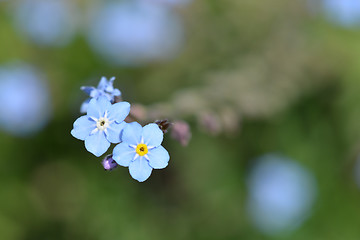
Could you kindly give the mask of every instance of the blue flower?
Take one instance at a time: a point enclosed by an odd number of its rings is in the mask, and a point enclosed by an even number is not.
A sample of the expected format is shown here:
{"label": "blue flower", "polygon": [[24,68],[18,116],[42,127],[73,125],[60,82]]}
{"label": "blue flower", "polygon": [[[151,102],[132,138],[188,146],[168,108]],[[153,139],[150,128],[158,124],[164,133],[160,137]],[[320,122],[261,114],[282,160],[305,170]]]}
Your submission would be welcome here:
{"label": "blue flower", "polygon": [[47,84],[41,73],[29,65],[19,63],[21,64],[12,64],[0,66],[0,128],[9,133],[18,136],[26,136],[34,134],[41,130],[48,122],[51,116],[51,98]]}
{"label": "blue flower", "polygon": [[247,182],[249,190],[247,204],[248,213],[255,226],[263,233],[269,235],[275,235],[284,232],[288,232],[297,228],[309,217],[314,203],[316,199],[317,188],[316,180],[312,173],[295,161],[276,154],[267,154],[256,160],[255,164],[248,177]]}
{"label": "blue flower", "polygon": [[80,110],[83,114],[84,113],[88,110],[87,109],[89,103],[92,98],[96,98],[96,99],[102,96],[105,96],[112,103],[114,103],[115,99],[115,97],[120,96],[121,96],[121,94],[120,90],[113,87],[113,83],[115,79],[115,77],[113,77],[109,80],[108,81],[106,77],[102,77],[97,87],[98,88],[96,88],[92,86],[84,86],[80,89],[90,96],[82,105]]}
{"label": "blue flower", "polygon": [[113,153],[113,158],[120,166],[129,167],[129,171],[131,176],[138,181],[142,182],[149,178],[153,169],[161,169],[167,166],[170,157],[166,149],[161,146],[163,139],[163,133],[156,124],[152,123],[143,127],[138,123],[134,122],[126,125],[122,134],[122,142],[115,147]]}
{"label": "blue flower", "polygon": [[158,2],[159,3],[167,4],[171,6],[177,6],[189,4],[192,0],[153,0],[154,3]]}
{"label": "blue flower", "polygon": [[44,46],[63,46],[70,42],[74,35],[76,28],[75,12],[71,1],[47,0],[23,0],[19,1],[16,1],[17,3],[14,15],[16,25],[18,30],[29,39],[39,45]]}
{"label": "blue flower", "polygon": [[118,143],[121,141],[120,134],[126,124],[124,120],[130,112],[130,104],[127,102],[120,102],[112,105],[108,99],[104,96],[102,96],[96,100],[95,98],[90,101],[87,110],[87,115],[78,118],[74,123],[74,127],[71,133],[74,137],[85,141],[85,146],[88,151],[98,157],[105,153],[109,147],[111,143]]}
{"label": "blue flower", "polygon": [[136,66],[148,63],[154,61],[162,61],[174,58],[179,52],[183,45],[184,35],[183,25],[177,13],[163,4],[156,4],[150,1],[134,0],[130,1],[104,1],[96,11],[89,24],[88,39],[91,48],[105,60],[114,65],[119,65]]}
{"label": "blue flower", "polygon": [[355,27],[360,25],[360,2],[357,0],[323,0],[323,6],[326,13],[330,20],[331,20],[345,27]]}

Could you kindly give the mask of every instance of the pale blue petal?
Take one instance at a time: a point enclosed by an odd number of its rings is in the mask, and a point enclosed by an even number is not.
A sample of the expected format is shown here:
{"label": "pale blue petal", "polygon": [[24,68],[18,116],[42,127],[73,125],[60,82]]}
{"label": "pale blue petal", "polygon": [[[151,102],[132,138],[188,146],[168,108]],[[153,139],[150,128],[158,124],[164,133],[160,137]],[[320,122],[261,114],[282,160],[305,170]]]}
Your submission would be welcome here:
{"label": "pale blue petal", "polygon": [[90,101],[92,99],[90,98],[89,98],[83,102],[80,108],[80,112],[83,113],[87,113],[87,109]]}
{"label": "pale blue petal", "polygon": [[117,163],[119,165],[126,167],[128,167],[130,163],[134,158],[136,154],[135,151],[135,149],[131,147],[126,143],[123,143],[125,142],[119,144],[114,148],[113,153],[113,158]]}
{"label": "pale blue petal", "polygon": [[102,92],[96,89],[92,91],[91,92],[89,96],[92,98],[96,98],[96,99],[103,94],[102,93]]}
{"label": "pale blue petal", "polygon": [[130,104],[127,102],[118,102],[120,103],[116,103],[110,106],[108,113],[108,116],[110,120],[117,120],[115,121],[119,123],[122,122],[127,117],[130,111]]}
{"label": "pale blue petal", "polygon": [[108,82],[106,78],[107,77],[102,77],[97,87],[99,90],[105,90],[106,86],[107,88]]}
{"label": "pale blue petal", "polygon": [[160,146],[153,149],[149,150],[148,154],[147,154],[149,158],[149,164],[152,168],[156,169],[160,169],[165,168],[168,164],[170,158],[169,154],[165,148],[161,146]]}
{"label": "pale blue petal", "polygon": [[114,96],[120,96],[121,94],[120,90],[118,89],[114,89],[111,94]]}
{"label": "pale blue petal", "polygon": [[93,154],[98,157],[105,153],[110,146],[110,142],[107,140],[103,131],[98,131],[98,132],[89,136],[85,138],[85,146],[87,150]]}
{"label": "pale blue petal", "polygon": [[162,143],[163,139],[163,133],[160,129],[157,124],[153,123],[152,123],[143,127],[143,131],[142,136],[144,140],[144,143],[149,146],[157,147]]}
{"label": "pale blue petal", "polygon": [[87,115],[90,117],[94,117],[98,119],[99,118],[104,116],[105,111],[109,109],[111,107],[111,103],[110,102],[105,96],[102,96],[97,99],[91,99],[89,103],[87,111]]}
{"label": "pale blue petal", "polygon": [[111,94],[107,93],[103,92],[105,93],[102,93],[102,96],[105,96],[112,104],[113,100],[113,96],[112,98]]}
{"label": "pale blue petal", "polygon": [[80,89],[86,93],[86,94],[90,96],[92,91],[96,90],[96,88],[92,86],[82,86]]}
{"label": "pale blue petal", "polygon": [[122,140],[123,142],[127,142],[129,144],[136,145],[140,143],[141,139],[142,131],[142,127],[139,123],[135,122],[127,123],[123,131],[122,136]]}
{"label": "pale blue petal", "polygon": [[110,93],[112,93],[114,90],[114,86],[113,88],[112,84],[109,84],[105,87],[107,88],[103,91]]}
{"label": "pale blue petal", "polygon": [[94,97],[93,99],[91,99],[88,105],[87,110],[87,115],[90,117],[100,118],[101,114],[97,101]]}
{"label": "pale blue petal", "polygon": [[116,78],[114,76],[109,79],[109,84],[113,85],[113,83]]}
{"label": "pale blue petal", "polygon": [[142,182],[148,179],[151,174],[152,170],[152,168],[149,164],[147,160],[143,157],[140,157],[133,161],[129,164],[129,171],[131,176],[136,180],[140,182]]}
{"label": "pale blue petal", "polygon": [[112,105],[108,98],[105,96],[101,96],[97,99],[99,107],[102,113],[105,113],[105,111],[108,111]]}
{"label": "pale blue petal", "polygon": [[125,122],[119,123],[113,122],[113,123],[109,125],[109,126],[106,130],[106,138],[112,143],[119,143],[121,140],[121,132],[126,125],[126,123]]}
{"label": "pale blue petal", "polygon": [[87,116],[83,116],[79,118],[74,122],[72,131],[71,132],[72,136],[73,136],[78,139],[82,140],[86,140],[84,139],[91,134],[89,133],[96,128],[96,123]]}

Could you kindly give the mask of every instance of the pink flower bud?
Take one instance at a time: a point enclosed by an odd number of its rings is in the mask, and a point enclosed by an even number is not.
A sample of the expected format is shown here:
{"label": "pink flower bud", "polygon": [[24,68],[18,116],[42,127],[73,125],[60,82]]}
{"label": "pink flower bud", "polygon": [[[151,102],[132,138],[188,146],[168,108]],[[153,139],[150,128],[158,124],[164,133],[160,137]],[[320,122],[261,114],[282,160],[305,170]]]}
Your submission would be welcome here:
{"label": "pink flower bud", "polygon": [[186,146],[189,142],[191,138],[191,132],[190,127],[186,122],[182,121],[177,121],[173,123],[171,134],[172,138],[173,138],[178,141],[184,146]]}

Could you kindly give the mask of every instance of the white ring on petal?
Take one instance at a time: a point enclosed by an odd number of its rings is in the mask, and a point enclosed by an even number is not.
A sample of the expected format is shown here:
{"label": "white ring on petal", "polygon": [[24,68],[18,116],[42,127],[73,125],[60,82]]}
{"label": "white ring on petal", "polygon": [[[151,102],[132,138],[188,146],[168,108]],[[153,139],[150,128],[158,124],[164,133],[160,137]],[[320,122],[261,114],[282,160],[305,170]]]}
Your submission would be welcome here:
{"label": "white ring on petal", "polygon": [[98,132],[98,128],[96,128],[92,130],[90,134],[91,135],[92,135]]}

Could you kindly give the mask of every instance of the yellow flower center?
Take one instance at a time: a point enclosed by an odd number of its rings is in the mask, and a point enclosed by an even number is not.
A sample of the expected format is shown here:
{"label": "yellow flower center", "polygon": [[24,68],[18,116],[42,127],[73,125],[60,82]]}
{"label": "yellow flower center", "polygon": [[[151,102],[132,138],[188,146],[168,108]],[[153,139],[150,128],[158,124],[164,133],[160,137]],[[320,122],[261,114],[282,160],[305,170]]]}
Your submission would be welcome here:
{"label": "yellow flower center", "polygon": [[138,144],[136,148],[136,153],[141,156],[143,156],[147,154],[148,152],[148,148],[146,144]]}

